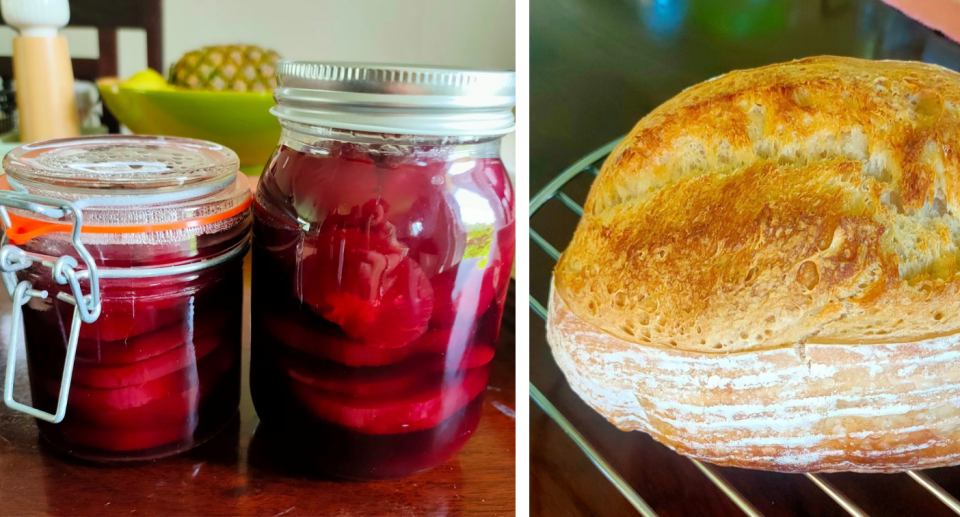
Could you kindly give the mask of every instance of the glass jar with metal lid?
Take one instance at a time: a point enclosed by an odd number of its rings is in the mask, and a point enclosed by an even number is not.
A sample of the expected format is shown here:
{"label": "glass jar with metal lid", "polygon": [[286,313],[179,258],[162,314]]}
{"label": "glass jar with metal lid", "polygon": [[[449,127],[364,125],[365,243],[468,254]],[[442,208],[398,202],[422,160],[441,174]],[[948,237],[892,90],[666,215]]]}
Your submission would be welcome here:
{"label": "glass jar with metal lid", "polygon": [[[4,395],[6,405],[36,417],[42,436],[62,451],[92,460],[115,461],[155,458],[190,449],[222,430],[236,414],[239,405],[243,278],[241,265],[249,243],[251,191],[234,152],[216,144],[179,138],[122,136],[85,137],[28,144],[11,151],[2,161],[6,176],[0,177],[0,214],[5,230],[0,260],[4,282],[14,301]],[[23,328],[33,406],[18,402],[13,390],[18,340]]]}
{"label": "glass jar with metal lid", "polygon": [[499,155],[500,139],[514,128],[515,78],[512,72],[476,71],[436,68],[280,61],[274,112],[283,128],[280,144],[264,171],[255,196],[251,390],[264,432],[292,450],[296,459],[335,475],[358,478],[405,476],[444,462],[463,446],[478,424],[513,261],[515,237],[513,191]]}

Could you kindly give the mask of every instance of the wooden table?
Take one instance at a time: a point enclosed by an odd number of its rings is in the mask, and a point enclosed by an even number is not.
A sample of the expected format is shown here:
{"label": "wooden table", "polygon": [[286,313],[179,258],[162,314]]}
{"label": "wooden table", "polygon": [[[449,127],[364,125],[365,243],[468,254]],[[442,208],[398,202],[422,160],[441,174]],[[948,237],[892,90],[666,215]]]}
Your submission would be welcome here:
{"label": "wooden table", "polygon": [[[0,516],[63,515],[77,516],[198,515],[262,515],[267,516],[326,515],[371,516],[390,515],[514,515],[515,509],[515,362],[514,292],[511,288],[497,352],[485,398],[481,423],[474,436],[457,456],[438,468],[401,481],[347,482],[293,474],[264,453],[256,437],[258,422],[246,383],[249,369],[249,257],[246,278],[243,387],[239,420],[207,444],[177,457],[128,466],[108,467],[80,463],[54,451],[40,439],[33,419],[0,405]],[[0,357],[6,357],[10,302],[4,293],[0,305]],[[20,398],[29,394],[25,361],[18,364],[16,391]]]}
{"label": "wooden table", "polygon": [[[960,70],[960,46],[923,27],[884,4],[869,0],[649,0],[531,0],[531,194],[535,194],[562,170],[595,149],[627,133],[644,114],[688,86],[734,69],[753,67],[816,54],[837,54],[879,59],[918,59]],[[569,389],[545,342],[542,320],[531,310],[531,381],[559,410],[660,516],[737,516],[745,514],[689,461],[639,432],[622,433],[587,406]],[[531,514],[555,517],[582,515],[629,515],[637,512],[549,416],[531,404]],[[725,468],[717,470],[764,516],[842,516],[848,514],[806,477]],[[953,514],[907,475],[836,474],[823,476],[872,516],[936,516]],[[560,251],[566,247],[579,216],[556,200],[549,201],[531,221],[531,226]],[[554,261],[531,241],[530,294],[545,303]],[[960,468],[929,470],[927,474],[956,497],[960,497]],[[575,201],[583,203],[593,177],[588,172],[572,181],[563,191]]]}

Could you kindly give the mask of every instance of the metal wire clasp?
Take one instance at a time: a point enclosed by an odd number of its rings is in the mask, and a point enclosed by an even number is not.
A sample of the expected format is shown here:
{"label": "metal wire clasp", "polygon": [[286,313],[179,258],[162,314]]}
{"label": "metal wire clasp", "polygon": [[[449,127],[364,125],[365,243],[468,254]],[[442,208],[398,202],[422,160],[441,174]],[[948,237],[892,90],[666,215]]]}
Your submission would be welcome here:
{"label": "metal wire clasp", "polygon": [[[68,201],[15,191],[1,191],[0,196],[0,218],[4,231],[0,244],[0,274],[13,301],[10,334],[4,388],[4,403],[11,408],[52,423],[59,423],[65,416],[81,324],[96,322],[101,312],[101,305],[97,270],[93,259],[80,240],[82,224],[82,213],[79,207]],[[15,401],[13,395],[18,344],[21,333],[23,306],[33,297],[44,299],[48,297],[48,292],[33,290],[31,282],[25,280],[17,283],[16,272],[31,267],[36,261],[51,270],[52,277],[58,284],[69,285],[72,294],[58,293],[57,298],[75,306],[71,325],[56,412],[52,414]],[[86,271],[76,272],[77,260],[69,255],[62,256],[53,261],[48,257],[27,252],[10,244],[6,232],[14,229],[6,207],[26,210],[55,219],[73,218],[71,240],[74,248],[86,267]],[[90,281],[90,294],[83,295],[79,282],[82,276]]]}

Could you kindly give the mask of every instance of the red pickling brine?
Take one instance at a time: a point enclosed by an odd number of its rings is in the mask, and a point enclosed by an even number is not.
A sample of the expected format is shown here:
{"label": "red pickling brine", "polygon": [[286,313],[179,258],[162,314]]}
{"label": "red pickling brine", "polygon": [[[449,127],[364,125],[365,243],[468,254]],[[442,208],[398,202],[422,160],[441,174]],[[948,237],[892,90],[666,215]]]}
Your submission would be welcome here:
{"label": "red pickling brine", "polygon": [[263,424],[281,430],[285,440],[319,469],[340,476],[360,478],[405,476],[444,462],[462,446],[477,428],[514,257],[514,197],[495,139],[447,144],[438,139],[344,132],[330,138],[310,138],[285,129],[284,140],[265,170],[255,195],[251,384],[254,402]]}
{"label": "red pickling brine", "polygon": [[282,127],[281,141],[262,174],[254,198],[251,355],[251,394],[269,450],[286,451],[292,467],[356,479],[404,477],[437,466],[454,456],[478,428],[511,274],[515,244],[513,188],[500,155],[501,138],[514,129],[515,78],[513,73],[399,66],[280,61],[274,113]]}
{"label": "red pickling brine", "polygon": [[[98,268],[101,311],[95,322],[80,324],[65,419],[57,423],[37,419],[42,436],[55,447],[69,454],[96,461],[119,461],[152,459],[185,451],[213,437],[237,415],[240,394],[243,264],[252,221],[250,187],[233,152],[213,143],[161,137],[97,137],[33,144],[10,153],[4,163],[12,181],[37,194],[75,202],[84,206],[81,241]],[[57,284],[49,269],[37,261],[17,274],[17,280],[49,293],[48,298],[30,298],[22,310],[33,407],[53,414],[57,406],[75,306],[56,297],[58,293],[71,293],[69,286]],[[24,251],[55,258],[67,255],[78,259],[78,272],[86,265],[65,231],[48,231],[17,245]],[[25,210],[10,210],[15,232],[43,225],[43,217]],[[79,281],[83,294],[91,293],[90,281]],[[1,196],[11,196],[10,184]],[[124,278],[109,277],[125,271]]]}
{"label": "red pickling brine", "polygon": [[347,477],[400,477],[434,466],[452,456],[476,429],[510,276],[514,250],[513,194],[502,163],[485,143],[462,146],[406,146],[357,143],[341,139],[317,139],[305,146],[289,140],[277,150],[261,179],[255,199],[251,388],[257,411],[265,425],[277,425],[316,460],[320,469]]}

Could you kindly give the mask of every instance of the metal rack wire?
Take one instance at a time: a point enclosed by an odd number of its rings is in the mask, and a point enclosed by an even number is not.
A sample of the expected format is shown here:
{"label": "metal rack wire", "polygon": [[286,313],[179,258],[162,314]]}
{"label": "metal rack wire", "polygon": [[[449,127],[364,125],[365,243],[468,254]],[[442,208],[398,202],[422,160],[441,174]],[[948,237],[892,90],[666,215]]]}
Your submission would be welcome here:
{"label": "metal rack wire", "polygon": [[[533,217],[548,200],[556,199],[578,216],[583,216],[583,208],[567,194],[559,189],[581,174],[597,175],[603,162],[621,139],[617,139],[587,155],[559,174],[531,200],[530,211],[531,223],[529,233],[530,239],[555,261],[559,259],[560,251],[537,232],[533,225]],[[633,506],[643,517],[656,517],[657,513],[574,426],[542,393],[531,381],[529,388],[531,398],[575,443],[598,469]],[[689,459],[703,475],[726,495],[746,515],[753,517],[763,517],[761,513],[728,481],[712,466],[694,459]],[[806,477],[850,515],[856,517],[869,516],[849,498],[820,475],[807,473]],[[960,516],[960,502],[921,471],[907,471],[910,477],[956,514]],[[541,318],[546,320],[546,307],[531,294],[529,302],[531,309]]]}

